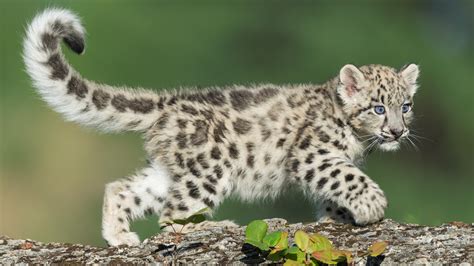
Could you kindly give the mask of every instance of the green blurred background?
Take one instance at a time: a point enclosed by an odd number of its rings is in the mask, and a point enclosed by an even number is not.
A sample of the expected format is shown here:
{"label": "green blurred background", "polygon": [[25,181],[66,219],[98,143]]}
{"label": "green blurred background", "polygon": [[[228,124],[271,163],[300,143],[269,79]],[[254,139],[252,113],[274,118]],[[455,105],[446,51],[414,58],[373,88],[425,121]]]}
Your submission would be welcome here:
{"label": "green blurred background", "polygon": [[[390,203],[386,216],[399,221],[434,225],[454,220],[474,222],[474,162],[473,158],[474,70],[473,1],[198,1],[118,1],[3,1],[0,5],[0,64],[1,135],[0,202],[0,234],[46,241],[63,241],[105,245],[100,236],[101,209],[104,184],[134,172],[146,163],[140,136],[135,134],[106,135],[66,122],[39,99],[25,73],[21,57],[21,46],[25,24],[39,11],[50,6],[70,8],[80,14],[87,30],[87,53],[82,57],[66,51],[69,61],[84,77],[109,84],[139,86],[159,89],[193,85],[207,86],[237,83],[320,83],[336,75],[344,64],[351,63],[358,65],[377,63],[397,67],[413,62],[421,65],[421,87],[416,98],[415,111],[418,117],[413,127],[426,138],[417,143],[419,151],[407,146],[397,153],[372,153],[363,169],[386,190]],[[216,219],[233,219],[242,224],[257,218],[282,217],[294,222],[311,221],[314,216],[313,204],[302,197],[300,192],[290,192],[279,200],[249,204],[230,199],[216,213]],[[156,217],[132,225],[143,238],[157,232]]]}

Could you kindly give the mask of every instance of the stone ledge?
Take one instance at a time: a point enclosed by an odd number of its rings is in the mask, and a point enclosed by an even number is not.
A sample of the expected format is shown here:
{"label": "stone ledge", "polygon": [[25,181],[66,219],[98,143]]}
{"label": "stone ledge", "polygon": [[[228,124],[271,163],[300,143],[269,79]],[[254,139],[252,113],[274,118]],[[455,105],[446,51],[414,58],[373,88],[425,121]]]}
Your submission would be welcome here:
{"label": "stone ledge", "polygon": [[[25,263],[131,263],[136,264],[162,262],[167,263],[200,264],[204,263],[217,264],[241,264],[245,263],[254,264],[262,261],[257,254],[243,254],[242,249],[244,238],[244,227],[229,228],[225,229],[217,227],[204,231],[196,232],[182,236],[178,236],[172,233],[163,233],[145,240],[139,247],[115,247],[105,248],[79,244],[57,243],[43,243],[32,240],[13,239],[6,237],[0,237],[0,264]],[[374,225],[363,227],[356,227],[349,225],[312,223],[308,224],[288,224],[284,219],[268,219],[270,230],[285,230],[290,232],[291,237],[296,230],[301,229],[310,232],[318,232],[328,237],[336,247],[353,251],[359,251],[366,250],[369,245],[378,240],[386,240],[389,244],[383,263],[391,264],[408,263],[413,264],[440,263],[459,264],[463,263],[474,264],[474,224],[468,224],[460,222],[454,222],[433,227],[410,224],[401,224],[389,219]],[[361,258],[356,258],[357,264],[366,264],[365,260]]]}

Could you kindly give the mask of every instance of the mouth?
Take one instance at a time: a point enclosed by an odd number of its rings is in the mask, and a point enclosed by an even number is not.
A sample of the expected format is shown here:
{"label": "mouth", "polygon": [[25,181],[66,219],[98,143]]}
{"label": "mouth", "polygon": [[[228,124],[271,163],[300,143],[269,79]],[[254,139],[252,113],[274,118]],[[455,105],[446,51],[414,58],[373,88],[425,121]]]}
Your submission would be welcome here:
{"label": "mouth", "polygon": [[392,137],[387,138],[387,137],[378,136],[378,141],[379,147],[383,150],[388,151],[392,151],[397,150],[400,146],[400,142],[401,138],[396,139]]}
{"label": "mouth", "polygon": [[379,135],[378,141],[379,139],[379,144],[388,143],[392,143],[396,142],[398,143],[400,139],[391,138],[387,138],[381,137]]}

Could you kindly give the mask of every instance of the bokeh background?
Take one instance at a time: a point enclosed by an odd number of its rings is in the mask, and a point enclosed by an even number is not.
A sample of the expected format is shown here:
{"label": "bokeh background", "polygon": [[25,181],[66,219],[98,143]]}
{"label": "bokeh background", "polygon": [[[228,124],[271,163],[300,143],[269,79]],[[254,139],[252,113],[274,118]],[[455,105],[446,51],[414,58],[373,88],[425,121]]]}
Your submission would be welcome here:
{"label": "bokeh background", "polygon": [[[398,221],[434,225],[454,220],[474,222],[474,144],[474,51],[474,1],[198,1],[103,1],[1,1],[0,5],[0,103],[1,109],[0,234],[46,241],[63,241],[105,245],[100,236],[101,209],[104,184],[134,172],[146,163],[140,135],[133,134],[106,135],[66,122],[39,99],[25,73],[21,57],[21,47],[25,24],[39,11],[50,6],[70,8],[80,14],[88,32],[86,54],[80,57],[66,51],[70,63],[87,78],[110,84],[148,87],[157,89],[199,85],[203,87],[236,83],[319,83],[335,76],[346,62],[358,65],[378,63],[399,68],[408,63],[418,63],[421,67],[420,89],[415,102],[416,121],[413,127],[425,138],[416,143],[419,150],[407,146],[397,153],[372,153],[363,169],[386,190],[390,203],[386,216]],[[282,217],[294,222],[312,220],[314,216],[313,204],[304,199],[300,192],[292,191],[274,202],[241,203],[234,199],[227,200],[217,212],[216,219],[232,219],[243,224],[257,218]],[[156,217],[132,224],[143,238],[157,232]]]}

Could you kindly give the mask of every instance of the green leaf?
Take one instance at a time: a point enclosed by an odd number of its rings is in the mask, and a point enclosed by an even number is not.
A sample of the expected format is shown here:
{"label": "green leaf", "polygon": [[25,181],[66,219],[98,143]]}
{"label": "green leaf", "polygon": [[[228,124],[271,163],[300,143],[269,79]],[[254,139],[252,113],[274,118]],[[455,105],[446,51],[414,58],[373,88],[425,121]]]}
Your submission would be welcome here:
{"label": "green leaf", "polygon": [[266,243],[267,244],[271,247],[273,247],[277,245],[282,235],[282,232],[280,231],[276,231],[278,232],[275,232],[268,234],[263,238],[262,242]]}
{"label": "green leaf", "polygon": [[303,232],[305,231],[298,230],[295,234],[295,243],[302,251],[306,252],[310,243],[310,239],[307,233]]}
{"label": "green leaf", "polygon": [[287,259],[299,262],[304,262],[306,258],[306,253],[300,250],[299,247],[295,246],[292,246],[294,247],[290,247],[287,251],[287,253],[285,256]]}
{"label": "green leaf", "polygon": [[174,219],[176,220],[172,220],[171,223],[174,224],[184,225],[188,223],[186,219]]}
{"label": "green leaf", "polygon": [[296,255],[298,251],[300,251],[298,247],[297,246],[293,246],[287,249],[287,254],[292,254]]}
{"label": "green leaf", "polygon": [[253,246],[258,248],[263,251],[267,251],[271,249],[270,248],[267,244],[260,241],[257,241],[248,239],[244,242],[247,243]]}
{"label": "green leaf", "polygon": [[193,223],[195,224],[200,223],[206,220],[206,219],[205,215],[201,214],[197,214],[192,216],[187,219],[186,218],[187,223]]}
{"label": "green leaf", "polygon": [[285,250],[288,249],[288,232],[281,232],[281,236],[279,241],[278,242],[275,247],[275,249],[281,250]]}
{"label": "green leaf", "polygon": [[174,224],[185,225],[190,223],[194,223],[194,224],[198,223],[203,222],[206,218],[204,214],[208,213],[211,210],[208,208],[204,208],[196,212],[190,216],[184,219],[177,219],[170,221],[165,221],[161,223],[167,226]]}
{"label": "green leaf", "polygon": [[209,213],[211,211],[208,207],[201,209],[196,212],[192,215],[186,219],[185,220],[186,223],[193,223],[195,224],[203,222],[205,220],[206,220],[205,214]]}
{"label": "green leaf", "polygon": [[385,250],[388,245],[388,243],[384,241],[378,241],[371,245],[368,249],[369,255],[373,257],[376,257],[382,254]]}
{"label": "green leaf", "polygon": [[171,222],[174,224],[185,225],[191,223],[197,224],[198,223],[202,222],[206,219],[204,215],[203,214],[199,214],[197,215],[193,215],[185,219],[176,219]]}
{"label": "green leaf", "polygon": [[319,234],[312,234],[311,236],[310,234],[310,239],[311,243],[308,249],[309,249],[308,252],[311,253],[315,251],[331,250],[333,247],[331,242],[325,237]]}
{"label": "green leaf", "polygon": [[250,240],[258,242],[262,242],[262,241],[265,236],[267,232],[268,227],[267,223],[261,220],[255,220],[248,224],[248,225],[245,232],[246,237],[246,241]]}

